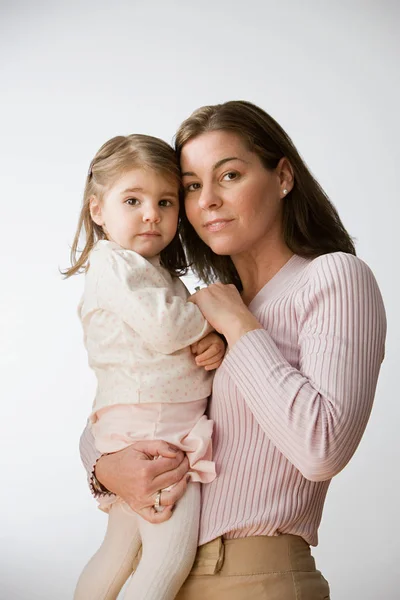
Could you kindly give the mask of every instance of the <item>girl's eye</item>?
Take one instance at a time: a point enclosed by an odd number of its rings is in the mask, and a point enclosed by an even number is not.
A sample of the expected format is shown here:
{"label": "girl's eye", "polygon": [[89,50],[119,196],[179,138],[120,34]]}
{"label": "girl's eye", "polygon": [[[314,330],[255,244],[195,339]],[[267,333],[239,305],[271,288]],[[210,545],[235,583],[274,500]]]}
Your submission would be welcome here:
{"label": "girl's eye", "polygon": [[188,192],[196,191],[196,190],[200,189],[200,183],[195,182],[190,184],[189,184],[185,187],[185,191]]}
{"label": "girl's eye", "polygon": [[164,199],[166,200],[161,200],[159,203],[160,206],[164,207],[168,207],[173,205],[173,204],[170,200]]}
{"label": "girl's eye", "polygon": [[236,172],[230,171],[232,172],[228,172],[223,175],[223,179],[226,180],[231,181],[238,178],[238,173]]}
{"label": "girl's eye", "polygon": [[140,201],[135,198],[129,198],[124,202],[127,204],[131,206],[136,206],[139,202]]}

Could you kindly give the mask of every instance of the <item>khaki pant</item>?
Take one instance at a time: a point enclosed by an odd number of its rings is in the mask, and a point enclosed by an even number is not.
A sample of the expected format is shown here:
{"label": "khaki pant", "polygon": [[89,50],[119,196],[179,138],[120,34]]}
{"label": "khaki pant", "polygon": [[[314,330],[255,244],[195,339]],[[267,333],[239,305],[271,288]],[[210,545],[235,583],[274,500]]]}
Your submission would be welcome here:
{"label": "khaki pant", "polygon": [[175,600],[329,600],[329,587],[327,582],[316,568],[309,546],[301,537],[290,535],[282,535],[274,537],[260,536],[229,540],[216,539],[198,548],[196,559],[189,576],[177,596]]}

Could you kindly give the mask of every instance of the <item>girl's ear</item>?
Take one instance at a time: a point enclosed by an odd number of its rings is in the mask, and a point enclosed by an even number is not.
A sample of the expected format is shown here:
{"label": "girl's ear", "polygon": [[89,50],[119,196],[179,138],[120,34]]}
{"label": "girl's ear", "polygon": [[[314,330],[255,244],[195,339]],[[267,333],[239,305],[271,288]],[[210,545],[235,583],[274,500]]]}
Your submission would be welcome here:
{"label": "girl's ear", "polygon": [[91,196],[89,203],[90,214],[92,219],[97,225],[102,226],[103,226],[104,222],[102,215],[102,209],[101,204],[99,200],[96,196]]}

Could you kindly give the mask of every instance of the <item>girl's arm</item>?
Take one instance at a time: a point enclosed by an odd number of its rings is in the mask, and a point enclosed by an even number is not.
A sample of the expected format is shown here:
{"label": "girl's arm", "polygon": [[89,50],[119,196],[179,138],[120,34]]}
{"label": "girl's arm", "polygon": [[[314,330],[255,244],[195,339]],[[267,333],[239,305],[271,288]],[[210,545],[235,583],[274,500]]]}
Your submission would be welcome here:
{"label": "girl's arm", "polygon": [[191,351],[195,356],[195,361],[198,367],[203,367],[207,371],[215,370],[221,365],[226,349],[226,343],[217,333],[211,332],[205,337],[191,345]]}
{"label": "girl's arm", "polygon": [[280,452],[308,479],[315,481],[328,480],[344,468],[359,444],[370,414],[381,363],[383,359],[386,328],[385,312],[379,289],[369,268],[360,260],[350,255],[339,253],[321,257],[312,262],[310,280],[300,293],[296,315],[299,321],[299,335],[300,357],[298,370],[289,364],[267,331],[263,329],[247,309],[231,286],[225,292],[220,285],[214,291],[214,297],[205,297],[208,290],[200,290],[203,297],[199,303],[205,315],[218,331],[225,335],[231,348],[222,366],[228,372],[260,426]]}
{"label": "girl's arm", "polygon": [[141,257],[119,251],[112,251],[107,258],[107,263],[98,279],[96,291],[100,308],[113,312],[124,321],[141,337],[156,350],[164,354],[171,354],[194,343],[209,333],[212,329],[209,325],[196,305],[187,301],[187,294],[183,283],[176,279],[174,283],[174,289],[170,288],[155,267]]}
{"label": "girl's arm", "polygon": [[[93,436],[88,425],[81,436],[80,445],[81,458],[87,472],[91,490],[96,497],[100,495],[93,485],[93,474],[106,489],[122,498],[131,508],[149,522],[154,523],[162,522],[170,518],[174,504],[184,495],[187,483],[188,461],[184,453],[163,441],[155,440],[136,442],[123,450],[102,456],[95,448]],[[170,486],[175,486],[169,491],[163,491],[161,499],[162,505],[166,509],[161,512],[156,512],[154,508],[155,497],[157,492]],[[153,459],[159,457],[157,461]]]}

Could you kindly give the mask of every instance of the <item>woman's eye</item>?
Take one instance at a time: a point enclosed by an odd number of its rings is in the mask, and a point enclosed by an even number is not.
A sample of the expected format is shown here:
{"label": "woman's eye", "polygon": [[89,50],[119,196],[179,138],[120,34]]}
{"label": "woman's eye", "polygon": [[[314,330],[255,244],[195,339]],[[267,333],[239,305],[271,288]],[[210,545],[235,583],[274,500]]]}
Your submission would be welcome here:
{"label": "woman's eye", "polygon": [[135,198],[129,198],[124,202],[127,204],[131,206],[134,206],[138,204],[140,202]]}
{"label": "woman's eye", "polygon": [[231,181],[238,178],[238,173],[236,172],[228,172],[223,175],[223,179],[226,180]]}
{"label": "woman's eye", "polygon": [[188,184],[185,188],[185,191],[188,192],[196,191],[196,190],[200,189],[200,183],[195,182],[195,183]]}

